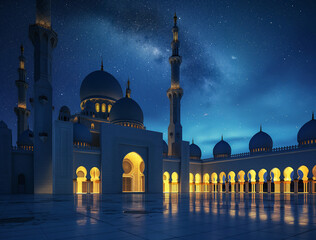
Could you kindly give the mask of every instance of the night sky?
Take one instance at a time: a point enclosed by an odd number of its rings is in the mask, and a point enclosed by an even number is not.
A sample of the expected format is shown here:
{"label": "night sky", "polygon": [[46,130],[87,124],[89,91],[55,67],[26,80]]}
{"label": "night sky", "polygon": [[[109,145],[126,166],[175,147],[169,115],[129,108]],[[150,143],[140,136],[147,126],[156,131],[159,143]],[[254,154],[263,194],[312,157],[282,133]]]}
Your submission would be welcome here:
{"label": "night sky", "polygon": [[[63,105],[69,106],[72,114],[80,111],[80,100],[79,93],[80,85],[86,75],[95,70],[99,70],[102,55],[105,71],[110,73],[120,82],[124,92],[128,76],[131,81],[132,96],[143,109],[146,129],[162,132],[166,141],[169,121],[169,101],[165,93],[170,85],[170,67],[168,58],[171,54],[173,15],[177,11],[179,28],[180,54],[183,58],[180,83],[184,90],[181,113],[183,130],[183,139],[189,141],[193,140],[202,148],[202,158],[211,157],[213,148],[223,134],[226,141],[230,143],[233,154],[248,151],[249,140],[259,129],[261,124],[274,141],[274,147],[279,147],[297,144],[296,137],[298,130],[303,124],[311,119],[312,111],[316,110],[316,63],[316,3],[312,1],[258,1],[159,1],[155,0],[147,1],[64,0],[52,2],[52,27],[58,34],[59,43],[53,53],[53,91],[54,119],[57,119],[59,109]],[[17,101],[17,90],[14,82],[18,77],[17,69],[20,43],[24,43],[26,60],[27,80],[30,86],[28,93],[32,98],[33,86],[33,47],[28,37],[28,25],[35,22],[35,0],[0,0],[0,25],[1,29],[0,46],[0,77],[1,81],[0,96],[0,119],[5,121],[13,131],[13,140],[14,146],[16,141],[16,117],[14,111]],[[30,126],[31,130],[33,126],[31,117]]]}

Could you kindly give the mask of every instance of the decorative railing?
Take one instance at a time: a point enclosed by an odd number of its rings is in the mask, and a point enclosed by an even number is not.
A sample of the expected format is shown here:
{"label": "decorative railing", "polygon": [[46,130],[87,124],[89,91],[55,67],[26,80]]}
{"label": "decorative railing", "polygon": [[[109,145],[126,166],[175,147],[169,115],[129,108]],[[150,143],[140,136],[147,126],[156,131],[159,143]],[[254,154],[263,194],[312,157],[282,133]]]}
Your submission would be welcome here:
{"label": "decorative railing", "polygon": [[91,151],[100,151],[100,147],[89,146],[85,145],[87,146],[82,146],[75,144],[74,143],[73,147],[75,150],[79,150],[86,151],[84,150]]}
{"label": "decorative railing", "polygon": [[[268,154],[272,152],[287,152],[294,151],[300,149],[298,145],[290,145],[292,146],[288,146],[273,148],[272,151],[268,152],[257,152],[253,154],[254,155],[264,154]],[[211,158],[203,159],[203,161],[223,160],[241,158],[247,157],[251,156],[252,154],[249,152],[246,152],[242,153],[234,154],[229,158],[220,158],[214,159],[216,158]]]}

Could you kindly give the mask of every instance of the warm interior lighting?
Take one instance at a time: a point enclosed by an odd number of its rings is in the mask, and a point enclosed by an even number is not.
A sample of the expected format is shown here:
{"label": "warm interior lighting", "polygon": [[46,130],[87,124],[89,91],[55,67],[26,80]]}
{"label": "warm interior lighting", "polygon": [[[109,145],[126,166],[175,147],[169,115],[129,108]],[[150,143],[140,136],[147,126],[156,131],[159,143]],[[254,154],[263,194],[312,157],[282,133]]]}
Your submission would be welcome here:
{"label": "warm interior lighting", "polygon": [[144,173],[145,167],[144,162],[140,155],[135,152],[130,152],[124,157],[122,165],[124,171],[123,176],[122,186],[123,188],[123,192],[145,192],[145,177],[143,171]]}
{"label": "warm interior lighting", "polygon": [[164,172],[163,177],[163,192],[169,193],[170,191],[170,184],[169,180],[170,178],[170,174],[168,172]]}
{"label": "warm interior lighting", "polygon": [[85,167],[81,166],[77,168],[76,173],[77,177],[76,188],[76,193],[87,193],[87,185],[86,180],[87,182],[86,174],[87,176],[87,171]]}
{"label": "warm interior lighting", "polygon": [[251,182],[256,182],[256,172],[254,170],[250,170],[247,175],[248,177],[248,181]]}
{"label": "warm interior lighting", "polygon": [[108,106],[108,113],[110,113],[112,106],[110,103]]}
{"label": "warm interior lighting", "polygon": [[[308,174],[309,170],[306,166],[302,165],[302,166],[298,168],[297,173],[299,177],[299,180],[307,181],[308,179]],[[300,172],[301,170],[301,174]]]}
{"label": "warm interior lighting", "polygon": [[92,183],[92,190],[90,187],[90,193],[100,193],[100,172],[98,168],[94,167],[90,170],[91,181]]}
{"label": "warm interior lighting", "polygon": [[228,178],[230,183],[235,183],[235,173],[232,171],[228,173]]}
{"label": "warm interior lighting", "polygon": [[95,105],[96,112],[99,112],[100,110],[100,105],[101,104],[97,103]]}
{"label": "warm interior lighting", "polygon": [[189,175],[190,190],[190,192],[194,192],[195,189],[194,184],[194,176],[191,172]]}
{"label": "warm interior lighting", "polygon": [[178,174],[175,172],[173,172],[171,176],[172,182],[171,189],[172,187],[171,191],[174,192],[178,192]]}
{"label": "warm interior lighting", "polygon": [[268,171],[265,169],[261,169],[258,174],[259,180],[259,182],[265,182],[266,181],[265,177],[265,173]]}
{"label": "warm interior lighting", "polygon": [[195,191],[197,192],[201,192],[201,175],[200,174],[196,174],[195,177],[195,184],[196,188]]}
{"label": "warm interior lighting", "polygon": [[24,61],[20,61],[20,67],[19,65],[20,69],[24,69],[25,68],[25,64]]}
{"label": "warm interior lighting", "polygon": [[102,105],[102,112],[105,113],[106,111],[106,104],[104,102]]}

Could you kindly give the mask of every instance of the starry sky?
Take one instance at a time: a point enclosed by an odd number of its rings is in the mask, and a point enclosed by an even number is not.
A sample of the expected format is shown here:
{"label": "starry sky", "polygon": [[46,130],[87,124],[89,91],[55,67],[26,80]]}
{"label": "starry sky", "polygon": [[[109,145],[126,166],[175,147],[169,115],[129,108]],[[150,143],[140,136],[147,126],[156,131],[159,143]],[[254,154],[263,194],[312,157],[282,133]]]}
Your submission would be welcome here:
{"label": "starry sky", "polygon": [[[52,2],[52,27],[58,34],[59,42],[53,54],[53,91],[54,119],[57,119],[59,109],[63,105],[69,106],[73,114],[80,111],[80,100],[79,93],[80,85],[86,75],[95,70],[99,70],[102,56],[105,71],[111,73],[120,83],[124,91],[128,77],[131,81],[132,97],[143,108],[146,129],[162,132],[166,141],[169,121],[169,102],[165,93],[170,85],[170,66],[168,61],[171,51],[173,17],[175,10],[179,18],[178,24],[179,28],[180,54],[183,58],[181,69],[181,85],[184,90],[181,113],[184,140],[193,141],[202,148],[202,158],[211,157],[213,148],[223,135],[225,140],[231,144],[233,154],[247,152],[250,138],[262,127],[273,139],[275,147],[287,146],[297,144],[296,137],[299,128],[311,118],[312,111],[316,110],[316,66],[315,62],[316,50],[316,4],[313,0],[285,1],[259,0],[253,1],[234,0],[228,1],[194,1],[118,0],[114,1],[100,0],[64,0]],[[28,95],[32,98],[33,84],[33,48],[28,36],[28,25],[35,22],[35,0],[0,0],[0,7],[0,77],[1,81],[0,96],[0,119],[5,121],[13,131],[13,145],[16,141],[16,117],[13,109],[17,103],[17,90],[14,83],[18,76],[17,70],[18,66],[19,47],[22,42],[25,47],[27,78],[29,85]],[[31,116],[29,128],[33,128],[33,120]]]}

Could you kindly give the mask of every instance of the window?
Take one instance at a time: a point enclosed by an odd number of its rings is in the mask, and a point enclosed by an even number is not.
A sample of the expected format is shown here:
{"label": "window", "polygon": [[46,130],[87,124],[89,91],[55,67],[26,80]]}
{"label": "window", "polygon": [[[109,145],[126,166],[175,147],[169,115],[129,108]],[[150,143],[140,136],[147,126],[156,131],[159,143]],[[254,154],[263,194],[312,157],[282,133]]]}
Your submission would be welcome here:
{"label": "window", "polygon": [[97,103],[95,105],[96,112],[99,112],[100,110],[100,105],[101,104]]}
{"label": "window", "polygon": [[106,112],[106,104],[104,102],[102,105],[102,111],[103,113]]}
{"label": "window", "polygon": [[91,129],[95,129],[95,127],[94,123],[91,123]]}
{"label": "window", "polygon": [[108,107],[108,113],[111,111],[112,105],[109,104]]}

